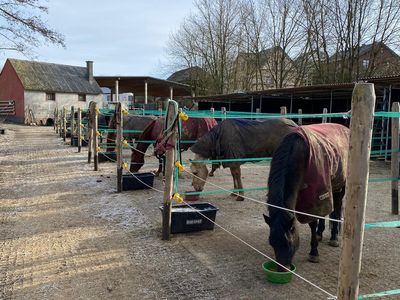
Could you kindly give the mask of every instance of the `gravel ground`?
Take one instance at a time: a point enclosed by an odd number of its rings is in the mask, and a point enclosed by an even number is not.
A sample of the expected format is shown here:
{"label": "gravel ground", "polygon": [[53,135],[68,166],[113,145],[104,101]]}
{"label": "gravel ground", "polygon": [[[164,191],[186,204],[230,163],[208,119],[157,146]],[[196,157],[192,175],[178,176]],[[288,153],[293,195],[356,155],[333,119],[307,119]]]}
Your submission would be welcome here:
{"label": "gravel ground", "polygon": [[[265,258],[220,228],[210,231],[173,235],[170,241],[161,241],[161,214],[159,208],[162,202],[162,194],[152,190],[116,192],[116,171],[113,163],[102,163],[98,172],[93,171],[93,166],[87,163],[87,150],[77,154],[77,149],[66,144],[48,127],[31,127],[5,124],[6,134],[0,136],[0,299],[297,299],[327,299],[327,295],[297,277],[288,285],[274,285],[266,281],[261,266]],[[363,294],[399,288],[400,268],[399,229],[370,229],[365,232],[360,290]],[[273,256],[272,248],[267,243],[268,229],[263,220],[264,205],[247,200],[238,203],[229,194],[203,196],[202,201],[211,203],[219,208],[216,222],[267,255]],[[325,239],[319,247],[321,261],[318,265],[307,262],[310,235],[308,226],[301,227],[301,246],[294,260],[299,274],[334,295],[336,291],[340,249],[329,247]],[[398,216],[390,215],[390,182],[369,184],[366,222],[398,220]],[[268,165],[243,165],[243,182],[246,187],[267,185]],[[371,161],[370,178],[390,177],[390,165],[380,161]],[[231,189],[232,181],[229,170],[219,169],[211,182]],[[190,177],[185,173],[180,180],[182,191],[190,190]],[[143,172],[156,169],[156,160],[147,158]],[[246,193],[250,197],[264,201],[265,191]],[[155,178],[154,187],[163,190],[161,178]],[[215,189],[208,184],[205,189]],[[191,153],[184,153],[186,159]]]}

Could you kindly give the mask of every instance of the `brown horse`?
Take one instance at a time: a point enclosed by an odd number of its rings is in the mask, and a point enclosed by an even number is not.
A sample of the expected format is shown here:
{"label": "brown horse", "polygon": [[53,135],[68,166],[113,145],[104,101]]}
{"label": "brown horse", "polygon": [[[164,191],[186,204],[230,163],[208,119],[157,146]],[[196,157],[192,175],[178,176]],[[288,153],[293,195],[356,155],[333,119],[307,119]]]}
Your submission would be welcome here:
{"label": "brown horse", "polygon": [[[123,137],[129,142],[133,140],[137,139],[141,136],[142,132],[146,127],[148,125],[152,122],[158,118],[154,116],[138,116],[130,115],[123,117],[123,130],[136,130],[139,132],[127,132],[123,133]],[[107,133],[107,152],[111,152],[115,150],[116,132],[112,131]],[[116,118],[115,114],[110,120],[108,124],[109,129],[116,129]]]}
{"label": "brown horse", "polygon": [[[223,121],[191,147],[191,151],[195,153],[194,160],[215,159],[234,159],[247,158],[270,157],[283,139],[285,135],[293,131],[297,126],[293,121],[286,119],[280,118],[278,119],[270,119],[262,121],[258,121],[241,119],[228,119]],[[197,192],[203,190],[208,173],[205,163],[197,162],[192,162],[190,167],[193,174],[192,185]],[[237,162],[223,162],[222,165],[225,168],[229,167],[233,178],[234,189],[243,189],[240,165],[246,162],[239,161]],[[242,201],[244,193],[241,190],[236,200]]]}
{"label": "brown horse", "polygon": [[[133,172],[138,172],[144,163],[144,154],[150,145],[150,140],[156,144],[163,140],[164,119],[160,118],[161,119],[154,120],[146,127],[138,139],[138,142],[136,146],[137,151],[132,152],[130,171]],[[190,118],[186,121],[182,121],[182,126],[181,139],[184,142],[180,144],[180,150],[184,151],[190,148],[194,143],[194,141],[201,137],[218,124],[213,118]],[[157,149],[157,156],[163,155],[165,151],[165,147],[167,147],[168,139],[164,142],[167,144],[154,145]],[[160,164],[157,173],[161,172],[161,166]]]}

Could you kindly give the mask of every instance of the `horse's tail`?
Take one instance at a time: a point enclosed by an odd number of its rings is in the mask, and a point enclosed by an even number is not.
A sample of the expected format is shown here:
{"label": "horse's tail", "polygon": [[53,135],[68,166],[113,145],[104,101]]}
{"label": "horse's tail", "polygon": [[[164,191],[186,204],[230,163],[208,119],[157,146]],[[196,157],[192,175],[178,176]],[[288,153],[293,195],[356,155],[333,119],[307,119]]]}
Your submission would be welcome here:
{"label": "horse's tail", "polygon": [[304,171],[308,157],[308,148],[303,138],[297,134],[288,134],[283,140],[273,155],[268,182],[268,203],[284,207],[294,207],[297,197],[297,193],[303,182]]}

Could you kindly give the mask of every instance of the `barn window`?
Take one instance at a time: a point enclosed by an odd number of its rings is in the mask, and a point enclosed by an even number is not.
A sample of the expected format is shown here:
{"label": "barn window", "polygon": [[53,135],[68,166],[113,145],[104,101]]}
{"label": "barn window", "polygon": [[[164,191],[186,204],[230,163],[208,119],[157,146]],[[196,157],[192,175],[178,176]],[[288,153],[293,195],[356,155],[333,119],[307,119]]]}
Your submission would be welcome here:
{"label": "barn window", "polygon": [[55,93],[46,93],[46,100],[50,100],[55,101],[56,100],[55,97]]}
{"label": "barn window", "polygon": [[362,64],[364,68],[368,68],[369,66],[369,60],[368,59],[364,59],[362,62]]}
{"label": "barn window", "polygon": [[78,100],[81,101],[86,101],[86,95],[84,94],[78,94]]}

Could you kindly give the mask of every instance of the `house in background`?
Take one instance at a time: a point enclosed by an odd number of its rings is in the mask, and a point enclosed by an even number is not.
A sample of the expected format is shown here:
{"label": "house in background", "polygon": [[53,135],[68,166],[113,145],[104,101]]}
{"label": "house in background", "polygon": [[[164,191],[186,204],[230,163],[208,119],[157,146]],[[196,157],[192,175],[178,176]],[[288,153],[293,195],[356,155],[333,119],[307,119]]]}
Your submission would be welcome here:
{"label": "house in background", "polygon": [[193,66],[195,67],[191,67],[179,70],[170,75],[166,80],[184,84],[191,86],[192,91],[192,95],[201,95],[206,94],[212,79],[209,73],[208,73],[202,68],[198,66]]}
{"label": "house in background", "polygon": [[363,44],[360,48],[359,53],[359,57],[358,61],[360,72],[359,77],[384,76],[396,74],[400,73],[400,56],[393,51],[393,50],[383,43],[375,43],[373,44]]}
{"label": "house in background", "polygon": [[293,61],[285,51],[281,47],[277,46],[253,53],[240,52],[235,61],[236,72],[233,85],[235,91],[256,91],[274,88],[291,87],[295,86],[297,75],[297,70]]}
{"label": "house in background", "polygon": [[37,124],[52,124],[54,117],[54,110],[56,107],[61,108],[64,106],[69,110],[71,106],[83,108],[87,108],[90,101],[94,101],[101,105],[103,101],[102,91],[93,76],[93,62],[87,61],[86,67],[82,67],[49,63],[22,60],[12,59],[7,59],[0,75],[0,101],[10,101],[14,103],[14,115],[7,118],[20,123],[24,122],[33,115]]}

